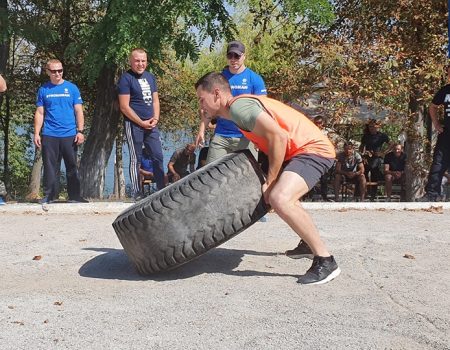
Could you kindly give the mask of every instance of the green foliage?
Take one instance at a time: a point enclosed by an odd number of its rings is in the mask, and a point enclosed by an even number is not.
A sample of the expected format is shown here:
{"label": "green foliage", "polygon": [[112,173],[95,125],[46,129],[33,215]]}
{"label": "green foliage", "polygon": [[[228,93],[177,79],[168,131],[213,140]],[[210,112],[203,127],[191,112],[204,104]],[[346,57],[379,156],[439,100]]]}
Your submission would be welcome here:
{"label": "green foliage", "polygon": [[[137,2],[131,2],[124,0],[111,0],[103,18],[94,26],[88,41],[89,48],[86,59],[83,65],[84,71],[89,80],[94,82],[104,65],[115,65],[124,68],[130,51],[135,47],[142,47],[148,50],[148,60],[152,64],[162,60],[164,49],[173,48],[178,59],[185,58],[197,59],[199,51],[198,40],[209,36],[213,42],[224,36],[230,37],[234,26],[229,15],[222,2],[214,0],[203,0],[187,1],[171,0],[163,2],[159,2],[148,0]],[[194,28],[197,32],[197,36],[193,34]]]}
{"label": "green foliage", "polygon": [[305,17],[311,22],[315,24],[330,25],[333,21],[335,19],[332,6],[330,2],[326,0],[317,0],[313,1],[305,0],[285,0],[285,5],[287,13],[294,17],[296,16]]}
{"label": "green foliage", "polygon": [[[31,170],[32,160],[32,151],[30,148],[30,137],[26,130],[25,130],[20,134],[13,132],[9,134],[9,184],[8,188],[13,190],[8,193],[14,198],[21,198],[26,194],[28,186]],[[10,126],[12,130],[16,130],[18,123],[14,123]],[[3,168],[0,177],[2,178],[5,176]],[[0,139],[4,139],[4,135],[0,132]]]}

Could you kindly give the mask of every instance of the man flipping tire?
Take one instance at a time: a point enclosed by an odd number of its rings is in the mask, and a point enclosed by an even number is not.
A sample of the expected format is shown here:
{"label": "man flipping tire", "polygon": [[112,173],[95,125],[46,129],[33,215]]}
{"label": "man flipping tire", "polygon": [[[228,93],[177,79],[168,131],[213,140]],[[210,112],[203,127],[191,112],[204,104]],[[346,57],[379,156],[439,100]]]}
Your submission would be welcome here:
{"label": "man flipping tire", "polygon": [[203,111],[203,118],[208,121],[219,116],[234,121],[246,137],[254,143],[263,152],[269,156],[269,167],[266,181],[262,187],[265,200],[286,223],[298,234],[308,249],[310,254],[314,256],[312,265],[308,271],[298,279],[298,283],[305,284],[322,284],[330,281],[340,274],[340,270],[334,258],[329,252],[320,237],[319,233],[310,216],[302,207],[298,199],[305,195],[334,164],[335,154],[334,147],[328,139],[308,118],[299,112],[280,102],[263,96],[243,95],[233,98],[228,81],[222,74],[211,72],[199,79],[195,86],[200,107]]}

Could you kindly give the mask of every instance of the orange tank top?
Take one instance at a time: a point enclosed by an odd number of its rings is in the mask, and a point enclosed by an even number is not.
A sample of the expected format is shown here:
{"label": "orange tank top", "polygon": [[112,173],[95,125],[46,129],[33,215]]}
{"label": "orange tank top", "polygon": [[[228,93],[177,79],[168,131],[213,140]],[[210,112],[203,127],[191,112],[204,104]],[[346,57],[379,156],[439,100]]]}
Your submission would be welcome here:
{"label": "orange tank top", "polygon": [[[229,103],[230,105],[239,98],[250,98],[258,100],[262,105],[265,110],[278,124],[281,128],[287,131],[289,137],[284,160],[288,160],[297,155],[302,154],[312,154],[331,159],[336,157],[335,149],[331,142],[313,122],[302,113],[286,105],[279,101],[264,96],[246,95],[241,95],[232,99]],[[268,145],[265,139],[251,132],[241,129],[244,136],[254,143],[263,153],[268,154]]]}

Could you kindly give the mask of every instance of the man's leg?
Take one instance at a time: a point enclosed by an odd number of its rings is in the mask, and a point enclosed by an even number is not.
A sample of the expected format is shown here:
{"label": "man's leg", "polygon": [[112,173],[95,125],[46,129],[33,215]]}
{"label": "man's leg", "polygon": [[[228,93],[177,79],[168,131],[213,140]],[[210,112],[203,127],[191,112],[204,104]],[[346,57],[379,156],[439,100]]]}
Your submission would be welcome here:
{"label": "man's leg", "polygon": [[230,143],[232,140],[231,138],[227,138],[220,135],[215,134],[212,139],[209,145],[208,156],[207,154],[206,164],[208,164],[224,156],[229,153]]}
{"label": "man's leg", "polygon": [[359,193],[361,201],[364,201],[365,197],[366,190],[367,184],[365,175],[362,174],[357,176],[355,184],[359,187]]}
{"label": "man's leg", "polygon": [[303,240],[307,243],[315,255],[326,257],[330,255],[327,249],[321,239],[318,231],[311,217],[299,202],[299,199],[309,191],[309,189],[304,179],[299,175],[290,171],[284,171],[270,193],[270,205],[275,211],[299,236]]}
{"label": "man's leg", "polygon": [[441,184],[443,175],[448,168],[450,161],[450,132],[446,130],[443,133],[439,134],[434,150],[432,163],[430,169],[427,183],[425,187],[425,196],[419,199],[419,201],[426,200],[435,201],[441,193]]}
{"label": "man's leg", "polygon": [[140,156],[142,155],[143,133],[143,129],[130,121],[126,119],[124,122],[124,128],[130,156],[130,164],[129,169],[130,173],[130,177],[132,188],[132,196],[135,197],[141,196],[141,184],[139,180]]}
{"label": "man's leg", "polygon": [[[341,188],[344,176],[344,175],[339,174],[335,174],[334,184],[335,200],[336,202],[339,201],[340,191],[341,193]],[[344,201],[344,198],[342,198],[342,201]]]}
{"label": "man's leg", "polygon": [[388,200],[390,200],[392,192],[393,176],[390,174],[386,174],[385,177],[385,184],[386,196]]}
{"label": "man's leg", "polygon": [[60,146],[62,158],[64,162],[66,170],[67,186],[68,195],[70,200],[77,200],[81,199],[80,190],[80,182],[78,177],[77,162],[77,153],[78,147],[74,141],[74,137],[60,138]]}
{"label": "man's leg", "polygon": [[55,182],[60,179],[57,179],[57,172],[58,174],[57,164],[59,164],[58,160],[60,155],[59,146],[59,139],[54,137],[42,136],[42,153],[44,172],[44,197],[49,201],[54,199]]}
{"label": "man's leg", "polygon": [[155,181],[157,185],[158,190],[165,188],[163,157],[162,147],[161,143],[159,129],[157,128],[152,129],[152,130],[144,132],[144,144],[146,148],[150,155],[153,165],[153,170]]}
{"label": "man's leg", "polygon": [[269,194],[269,200],[270,204],[277,214],[298,234],[301,239],[307,243],[314,255],[313,263],[307,273],[299,278],[298,282],[304,284],[321,284],[332,280],[340,274],[340,270],[333,257],[329,252],[321,238],[319,233],[311,217],[301,205],[299,199],[310,190],[303,177],[298,174],[290,171],[283,171],[279,179]]}

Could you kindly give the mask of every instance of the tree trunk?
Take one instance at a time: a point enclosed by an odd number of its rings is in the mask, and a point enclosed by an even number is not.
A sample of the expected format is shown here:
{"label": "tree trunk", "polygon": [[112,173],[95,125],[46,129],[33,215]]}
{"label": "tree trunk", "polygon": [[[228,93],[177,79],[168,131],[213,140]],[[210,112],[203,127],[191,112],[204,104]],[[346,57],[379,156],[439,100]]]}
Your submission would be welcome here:
{"label": "tree trunk", "polygon": [[43,162],[42,158],[42,154],[40,149],[36,148],[35,150],[35,154],[32,171],[31,173],[31,177],[28,190],[28,193],[26,197],[27,200],[34,200],[38,198],[39,194],[41,179],[41,174]]}
{"label": "tree trunk", "polygon": [[117,69],[114,65],[103,68],[97,81],[96,89],[97,93],[94,113],[89,133],[86,141],[81,159],[79,175],[81,182],[81,192],[84,197],[91,198],[103,198],[103,194],[105,182],[105,171],[117,132],[118,122],[120,118],[120,114],[115,86],[115,82]]}
{"label": "tree trunk", "polygon": [[406,146],[405,144],[407,158],[406,171],[406,201],[412,201],[421,194],[428,169],[424,165],[424,154],[425,150],[424,137],[424,106],[422,100],[422,95],[421,91],[413,90],[410,95],[409,106],[410,115],[407,121],[408,126],[407,129]]}
{"label": "tree trunk", "polygon": [[116,139],[116,147],[114,167],[114,197],[118,199],[124,199],[126,193],[125,180],[123,170],[123,159],[122,155],[123,143],[123,128],[119,123],[118,133]]}

